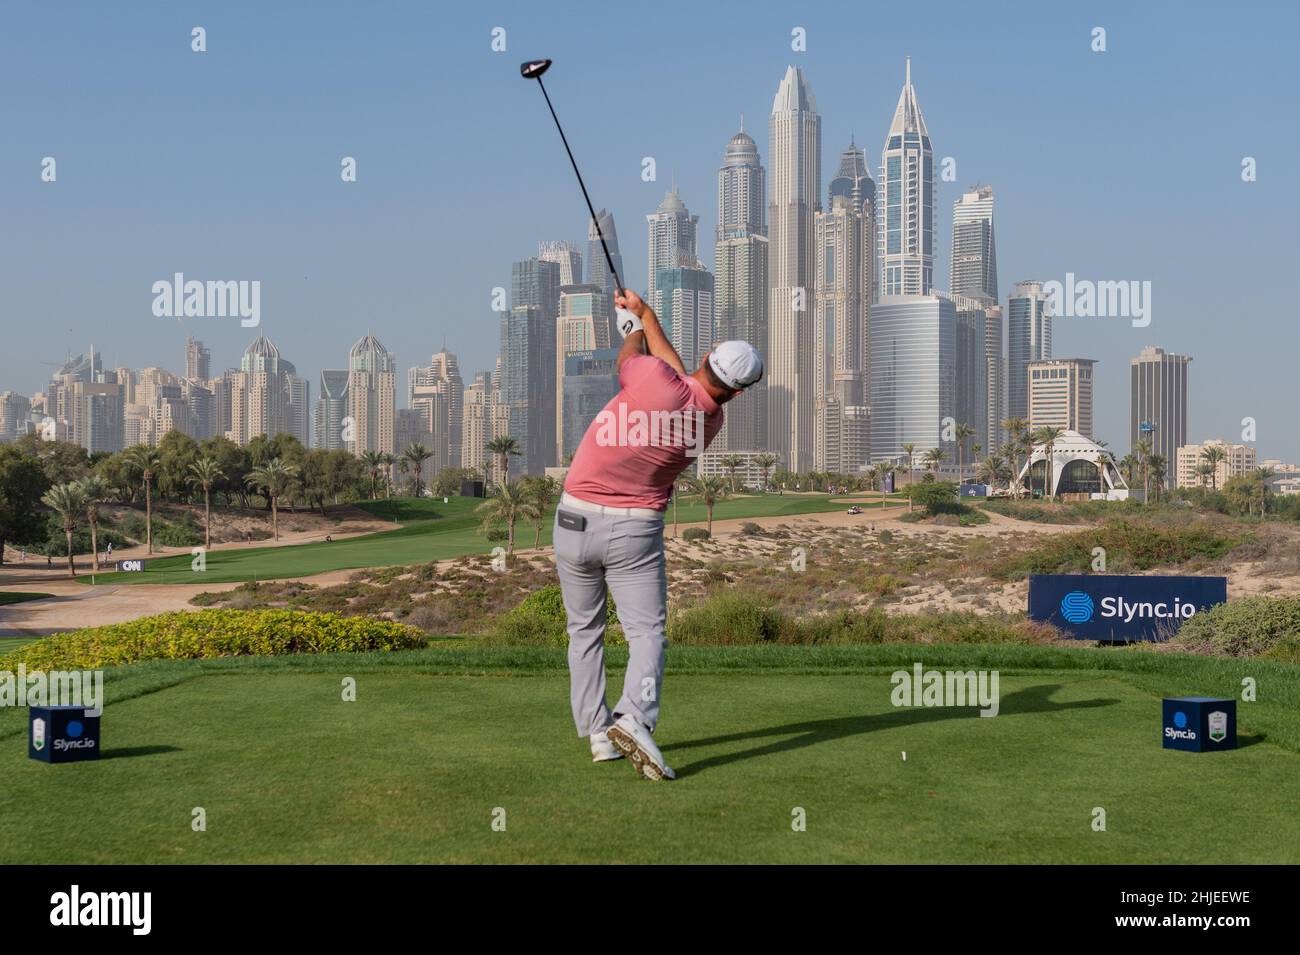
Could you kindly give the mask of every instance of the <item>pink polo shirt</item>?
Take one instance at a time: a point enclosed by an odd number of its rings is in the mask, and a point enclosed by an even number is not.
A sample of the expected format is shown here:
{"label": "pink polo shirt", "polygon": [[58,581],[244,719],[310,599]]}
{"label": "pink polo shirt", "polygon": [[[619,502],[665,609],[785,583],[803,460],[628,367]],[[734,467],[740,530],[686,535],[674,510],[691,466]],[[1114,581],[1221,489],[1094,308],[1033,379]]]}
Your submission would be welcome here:
{"label": "pink polo shirt", "polygon": [[694,378],[678,373],[664,361],[648,355],[636,355],[625,360],[620,370],[620,390],[590,424],[575,454],[565,481],[565,490],[579,499],[608,506],[666,509],[675,479],[709,446],[725,419],[721,407]]}

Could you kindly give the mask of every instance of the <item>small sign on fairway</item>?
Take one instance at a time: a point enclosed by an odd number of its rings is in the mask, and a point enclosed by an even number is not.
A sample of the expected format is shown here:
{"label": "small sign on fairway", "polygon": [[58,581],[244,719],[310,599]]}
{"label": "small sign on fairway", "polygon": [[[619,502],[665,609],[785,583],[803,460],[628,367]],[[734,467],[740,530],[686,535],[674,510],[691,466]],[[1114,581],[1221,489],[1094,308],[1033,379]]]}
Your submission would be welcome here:
{"label": "small sign on fairway", "polygon": [[50,763],[59,763],[98,759],[100,754],[100,715],[87,715],[95,711],[79,706],[32,706],[29,710],[29,757]]}
{"label": "small sign on fairway", "polygon": [[116,569],[120,572],[143,572],[145,569],[145,561],[141,559],[124,559],[116,562]]}
{"label": "small sign on fairway", "polygon": [[1206,697],[1182,697],[1163,699],[1162,740],[1163,747],[1198,752],[1236,748],[1236,700]]}

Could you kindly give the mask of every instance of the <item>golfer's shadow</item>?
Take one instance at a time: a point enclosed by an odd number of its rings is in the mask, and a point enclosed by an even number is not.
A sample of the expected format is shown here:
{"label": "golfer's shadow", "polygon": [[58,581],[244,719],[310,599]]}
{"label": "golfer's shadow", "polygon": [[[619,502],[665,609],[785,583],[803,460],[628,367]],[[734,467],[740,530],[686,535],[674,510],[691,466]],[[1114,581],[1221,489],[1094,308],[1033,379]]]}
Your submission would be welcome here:
{"label": "golfer's shadow", "polygon": [[[791,737],[751,748],[713,756],[675,768],[679,778],[731,763],[804,748],[808,746],[873,732],[951,719],[981,719],[975,707],[899,707],[887,713],[842,717],[796,723],[672,744],[664,747],[666,753],[675,754],[687,749],[764,739],[770,737]],[[1114,705],[1121,701],[1115,699],[1100,699],[1058,704],[1049,699],[1061,684],[1044,684],[1030,687],[1002,697],[999,707],[998,716],[1054,712]]]}

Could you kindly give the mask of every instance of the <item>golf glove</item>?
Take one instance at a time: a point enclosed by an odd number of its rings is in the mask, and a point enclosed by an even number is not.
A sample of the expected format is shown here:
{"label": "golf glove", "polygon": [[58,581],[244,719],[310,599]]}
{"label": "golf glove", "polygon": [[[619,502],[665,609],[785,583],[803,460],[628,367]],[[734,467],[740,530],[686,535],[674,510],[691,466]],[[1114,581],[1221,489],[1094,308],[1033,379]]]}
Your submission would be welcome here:
{"label": "golf glove", "polygon": [[616,309],[616,323],[621,336],[625,339],[633,332],[643,330],[643,325],[639,317],[629,310],[623,309]]}

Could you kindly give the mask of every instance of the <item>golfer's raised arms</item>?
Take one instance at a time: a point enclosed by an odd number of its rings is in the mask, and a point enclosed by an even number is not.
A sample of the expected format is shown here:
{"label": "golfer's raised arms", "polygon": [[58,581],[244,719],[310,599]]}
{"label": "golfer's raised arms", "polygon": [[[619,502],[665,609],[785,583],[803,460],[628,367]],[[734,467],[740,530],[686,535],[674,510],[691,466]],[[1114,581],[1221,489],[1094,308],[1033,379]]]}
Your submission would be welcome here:
{"label": "golfer's raised arms", "polygon": [[620,369],[627,356],[634,354],[641,354],[643,345],[649,354],[663,361],[680,374],[687,373],[684,365],[675,349],[664,333],[655,313],[636,293],[630,290],[624,290],[614,298],[616,307],[630,312],[640,320],[643,329],[631,332],[626,336],[618,361]]}

